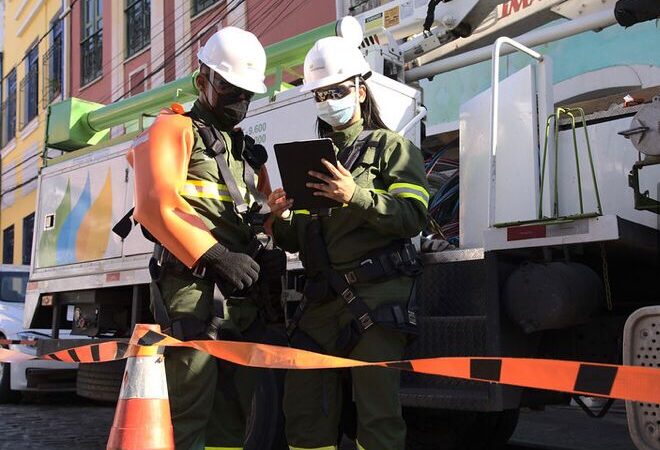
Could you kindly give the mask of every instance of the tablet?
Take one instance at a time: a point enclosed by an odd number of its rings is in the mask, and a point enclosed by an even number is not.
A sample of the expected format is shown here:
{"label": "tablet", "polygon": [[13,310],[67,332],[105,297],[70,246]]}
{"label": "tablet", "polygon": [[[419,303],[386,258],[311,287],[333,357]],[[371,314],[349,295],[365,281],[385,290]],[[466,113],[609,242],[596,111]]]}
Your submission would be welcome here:
{"label": "tablet", "polygon": [[337,165],[337,160],[331,138],[309,140],[274,144],[274,150],[283,186],[288,198],[292,198],[294,202],[293,209],[298,210],[302,209],[312,211],[341,206],[340,202],[321,196],[312,195],[317,190],[306,186],[307,182],[323,182],[307,173],[311,170],[329,175],[328,171],[321,161],[322,157],[332,164]]}

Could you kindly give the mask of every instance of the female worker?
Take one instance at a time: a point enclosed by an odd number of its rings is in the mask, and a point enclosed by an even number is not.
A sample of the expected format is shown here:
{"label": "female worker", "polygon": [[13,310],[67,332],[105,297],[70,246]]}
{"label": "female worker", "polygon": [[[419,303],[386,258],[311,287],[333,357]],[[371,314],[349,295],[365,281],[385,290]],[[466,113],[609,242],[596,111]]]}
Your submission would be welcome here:
{"label": "female worker", "polygon": [[[278,245],[291,252],[299,251],[306,271],[305,296],[288,329],[293,346],[366,361],[397,360],[402,357],[408,333],[414,331],[416,324],[411,302],[414,278],[421,271],[410,239],[421,231],[425,222],[429,197],[421,153],[411,142],[387,128],[382,121],[366,80],[371,73],[368,65],[359,50],[340,37],[328,37],[318,41],[305,57],[303,91],[313,91],[318,113],[319,136],[331,138],[336,148],[339,163],[335,166],[324,160],[329,175],[311,172],[308,187],[315,190],[315,195],[331,198],[344,205],[330,211],[289,211],[295,204],[280,188],[270,195],[269,203],[274,214],[273,232]],[[288,440],[292,449],[337,449],[343,398],[341,374],[330,370],[292,370],[287,373],[284,404]],[[404,450],[405,428],[398,396],[399,371],[380,368],[357,368],[351,370],[358,421],[357,440],[360,448],[368,450]]]}

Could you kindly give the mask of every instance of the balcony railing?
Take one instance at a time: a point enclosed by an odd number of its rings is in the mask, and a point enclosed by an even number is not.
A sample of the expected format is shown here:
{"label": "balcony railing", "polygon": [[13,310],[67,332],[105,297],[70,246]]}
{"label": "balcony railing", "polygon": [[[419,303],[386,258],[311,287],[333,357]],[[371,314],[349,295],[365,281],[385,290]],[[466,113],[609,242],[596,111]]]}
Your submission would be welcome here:
{"label": "balcony railing", "polygon": [[135,0],[125,11],[126,16],[127,46],[127,57],[131,57],[150,44],[150,16],[151,4],[150,0]]}
{"label": "balcony railing", "polygon": [[0,116],[2,120],[0,122],[1,127],[0,138],[0,147],[4,147],[15,137],[16,131],[16,92],[10,94],[7,100],[0,105]]}
{"label": "balcony railing", "polygon": [[55,39],[47,52],[44,56],[43,65],[42,90],[42,106],[45,107],[62,94],[63,78],[63,63],[62,40],[61,35]]}
{"label": "balcony railing", "polygon": [[38,87],[38,80],[39,76],[38,65],[36,65],[33,70],[30,70],[20,82],[19,85],[19,94],[21,113],[19,123],[19,129],[23,129],[26,125],[38,115],[39,102]]}

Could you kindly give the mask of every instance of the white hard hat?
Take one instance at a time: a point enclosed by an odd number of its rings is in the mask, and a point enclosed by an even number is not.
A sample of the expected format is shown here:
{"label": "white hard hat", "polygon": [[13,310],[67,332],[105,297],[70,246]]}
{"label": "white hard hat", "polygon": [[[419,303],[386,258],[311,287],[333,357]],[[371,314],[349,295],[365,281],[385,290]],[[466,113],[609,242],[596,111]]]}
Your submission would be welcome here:
{"label": "white hard hat", "polygon": [[199,61],[221,76],[228,82],[243,89],[256,93],[264,93],[268,90],[264,83],[266,64],[266,54],[264,48],[254,34],[236,27],[225,27],[215,33],[198,52],[197,56]]}
{"label": "white hard hat", "polygon": [[366,78],[370,73],[371,69],[359,49],[344,37],[331,36],[318,40],[306,55],[304,62],[304,82],[301,91],[306,92],[339,83],[355,76],[362,76]]}

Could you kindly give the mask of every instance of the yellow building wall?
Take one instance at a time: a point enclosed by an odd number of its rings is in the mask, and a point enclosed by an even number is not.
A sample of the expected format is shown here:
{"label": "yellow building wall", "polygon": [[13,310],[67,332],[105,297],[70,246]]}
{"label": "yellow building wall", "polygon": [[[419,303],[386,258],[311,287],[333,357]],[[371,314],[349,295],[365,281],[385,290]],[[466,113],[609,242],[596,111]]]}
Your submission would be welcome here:
{"label": "yellow building wall", "polygon": [[[68,1],[56,0],[6,0],[5,5],[4,30],[5,34],[3,78],[15,67],[17,75],[17,103],[16,136],[1,150],[3,179],[2,191],[6,191],[8,182],[17,186],[28,183],[3,196],[0,212],[0,249],[4,247],[2,231],[14,224],[14,265],[22,262],[23,219],[35,211],[36,199],[36,181],[29,182],[38,172],[38,167],[41,163],[40,156],[43,149],[46,113],[46,106],[44,96],[44,66],[43,61],[51,41],[49,36],[41,39],[49,30],[53,19],[62,12]],[[23,109],[23,96],[20,91],[20,83],[26,75],[26,63],[23,59],[36,42],[40,40],[39,51],[38,101],[39,105],[37,118],[20,128]],[[6,83],[3,91],[6,97]],[[9,169],[15,165],[16,169]],[[39,226],[35,221],[35,228]]]}

